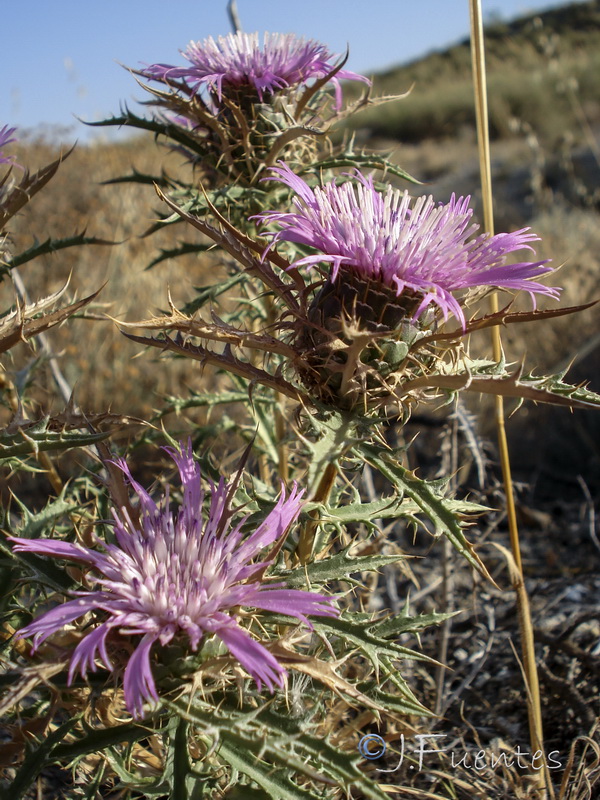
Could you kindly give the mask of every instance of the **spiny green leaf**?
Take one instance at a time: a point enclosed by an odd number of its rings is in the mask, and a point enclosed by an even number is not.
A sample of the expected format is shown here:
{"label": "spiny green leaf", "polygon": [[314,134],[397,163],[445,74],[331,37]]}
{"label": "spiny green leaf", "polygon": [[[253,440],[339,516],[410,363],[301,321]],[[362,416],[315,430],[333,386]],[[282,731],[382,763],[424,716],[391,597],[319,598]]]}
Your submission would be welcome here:
{"label": "spiny green leaf", "polygon": [[109,118],[103,120],[91,122],[85,121],[84,124],[93,127],[122,126],[124,125],[142,130],[150,131],[158,135],[163,135],[183,145],[196,153],[202,153],[203,151],[197,139],[186,133],[185,129],[177,125],[152,119],[141,117],[130,111],[124,103],[120,116],[115,115]]}
{"label": "spiny green leaf", "polygon": [[485,577],[490,578],[487,570],[464,535],[460,522],[455,512],[448,503],[446,498],[439,494],[436,486],[418,478],[394,459],[390,452],[374,445],[361,444],[356,450],[370,464],[389,480],[398,492],[411,498],[416,504],[421,512],[433,523],[436,533],[445,535],[460,554]]}
{"label": "spiny green leaf", "polygon": [[49,238],[41,244],[37,244],[18,254],[11,258],[6,265],[2,265],[0,269],[9,270],[20,266],[32,260],[41,255],[51,254],[70,247],[86,245],[113,245],[117,243],[95,237],[85,236],[85,231],[73,236],[61,239],[53,239]]}
{"label": "spiny green leaf", "polygon": [[245,277],[242,272],[216,284],[204,287],[193,287],[197,293],[195,298],[184,306],[182,310],[184,314],[192,314],[208,302],[215,302],[219,296],[238,284],[244,281]]}
{"label": "spiny green leaf", "polygon": [[247,783],[241,783],[238,778],[239,772],[235,770],[236,778],[232,777],[227,793],[227,800],[265,800],[265,792],[261,789],[257,787],[255,788]]}
{"label": "spiny green leaf", "polygon": [[[373,622],[359,623],[354,615],[347,612],[340,618],[328,618],[316,617],[312,619],[316,631],[323,634],[331,643],[332,638],[337,637],[340,643],[339,650],[346,654],[351,644],[357,646],[371,662],[376,671],[379,672],[382,657],[387,656],[392,659],[400,659],[407,658],[432,663],[432,659],[415,651],[391,641],[387,638],[372,632]],[[333,642],[334,651],[337,645]]]}
{"label": "spiny green leaf", "polygon": [[[266,760],[267,756],[275,756],[274,761],[285,764],[313,777],[314,771],[303,761],[283,749],[282,734],[281,730],[272,726],[258,723],[256,718],[265,716],[260,709],[236,713],[222,707],[213,710],[195,700],[192,704],[177,702],[167,704],[183,718],[197,725],[213,738],[217,737],[217,755],[234,769],[239,771],[257,784],[266,792],[268,797],[278,800],[285,800],[289,797],[298,800],[313,800],[316,796],[298,787],[283,770],[275,768],[273,763]],[[294,734],[301,732],[299,726],[294,725]],[[288,738],[289,732],[283,734]]]}
{"label": "spiny green leaf", "polygon": [[[186,409],[235,403],[247,403],[249,399],[249,394],[247,390],[239,392],[205,393],[200,394],[192,393],[192,397],[184,398],[172,396],[168,396],[160,412],[154,417],[152,421],[159,419],[171,413],[179,414]],[[267,404],[272,406],[275,402],[274,396],[260,395],[256,394],[252,399],[253,403]]]}
{"label": "spiny green leaf", "polygon": [[281,577],[289,587],[304,586],[316,584],[322,584],[335,580],[340,580],[350,575],[366,571],[374,571],[388,564],[395,563],[407,557],[401,554],[386,555],[380,554],[353,557],[349,555],[351,546],[341,552],[329,558],[316,561],[287,572],[277,573],[277,577]]}
{"label": "spiny green leaf", "polygon": [[564,373],[541,377],[523,373],[521,366],[512,374],[506,371],[506,364],[484,361],[466,362],[467,371],[453,374],[437,374],[420,377],[403,385],[403,391],[408,392],[421,387],[431,387],[449,390],[453,392],[466,391],[509,397],[521,401],[528,400],[578,409],[600,408],[600,395],[590,390],[584,385],[575,386],[567,384],[563,381]]}
{"label": "spiny green leaf", "polygon": [[551,394],[550,398],[546,397],[543,402],[567,405],[574,408],[600,408],[600,394],[590,390],[584,385],[572,386],[563,381],[565,372],[545,377],[537,377],[532,374],[524,375],[518,379],[517,385],[535,394],[529,394],[525,396],[535,400],[540,398],[535,396],[538,392],[542,392],[546,395]]}
{"label": "spiny green leaf", "polygon": [[[412,518],[421,511],[421,507],[414,501],[406,497],[383,497],[371,502],[360,502],[343,505],[336,507],[329,505],[313,503],[307,503],[304,508],[305,511],[317,510],[321,523],[331,522],[335,524],[346,525],[353,523],[362,523],[370,527],[374,527],[374,519],[397,519],[401,517],[407,517]],[[482,513],[489,510],[486,506],[464,500],[456,500],[447,498],[446,502],[448,509],[455,513],[466,514]]]}
{"label": "spiny green leaf", "polygon": [[80,756],[98,752],[108,747],[124,743],[133,743],[145,738],[157,732],[149,719],[144,725],[132,723],[114,726],[110,728],[99,730],[88,729],[87,734],[73,742],[58,745],[55,749],[53,755],[55,760],[70,760]]}
{"label": "spiny green leaf", "polygon": [[384,800],[385,796],[378,787],[363,774],[358,766],[360,759],[354,754],[343,753],[335,748],[325,739],[320,739],[307,733],[311,721],[277,713],[269,705],[254,709],[232,710],[223,705],[216,709],[195,699],[190,703],[178,701],[168,704],[179,714],[205,730],[212,737],[218,739],[217,754],[224,760],[263,788],[268,796],[277,800],[319,798],[323,795],[307,792],[289,779],[288,773],[298,773],[317,783],[334,783],[346,789],[354,786],[368,800]]}
{"label": "spiny green leaf", "polygon": [[271,410],[263,404],[252,405],[250,409],[257,424],[256,433],[259,441],[255,441],[255,446],[264,451],[270,457],[272,464],[277,464],[279,459],[278,442],[275,417]]}
{"label": "spiny green leaf", "polygon": [[171,795],[174,800],[186,800],[189,796],[188,790],[191,768],[187,740],[189,723],[179,718],[174,733],[171,737],[169,752],[167,760],[167,768],[172,772],[172,791]]}
{"label": "spiny green leaf", "polygon": [[164,188],[169,188],[176,184],[182,184],[164,173],[160,176],[140,172],[134,167],[129,175],[125,175],[101,182],[101,185],[107,185],[123,183],[138,183],[148,185],[158,185]]}
{"label": "spiny green leaf", "polygon": [[340,527],[348,525],[361,523],[370,528],[375,528],[374,519],[397,518],[402,504],[402,498],[395,497],[383,497],[371,502],[359,502],[343,504],[338,506],[330,504],[308,503],[304,506],[304,511],[315,511],[322,524],[330,522]]}
{"label": "spiny green leaf", "polygon": [[79,716],[73,716],[55,730],[46,735],[41,742],[37,743],[26,757],[12,782],[0,795],[7,800],[19,800],[33,783],[45,765],[57,759],[56,751],[63,739],[75,726],[79,720]]}
{"label": "spiny green leaf", "polygon": [[381,707],[385,708],[387,712],[394,713],[401,715],[421,716],[430,717],[435,715],[418,701],[405,682],[403,688],[405,691],[395,694],[384,691],[379,687],[377,683],[373,682],[367,685],[360,684],[357,688]]}
{"label": "spiny green leaf", "polygon": [[408,605],[406,605],[399,614],[392,615],[372,625],[370,629],[371,633],[386,638],[399,636],[404,633],[416,633],[427,628],[435,626],[454,616],[461,612],[447,612],[439,613],[435,612],[413,616],[408,615]]}
{"label": "spiny green leaf", "polygon": [[304,440],[310,452],[310,458],[307,482],[310,487],[315,487],[320,477],[324,472],[328,465],[336,463],[357,441],[354,420],[352,416],[339,411],[327,411],[311,417],[311,422],[317,433],[316,441]]}
{"label": "spiny green leaf", "polygon": [[381,170],[386,174],[390,174],[415,184],[423,184],[404,170],[386,158],[371,154],[353,154],[346,156],[343,155],[326,159],[310,165],[306,170],[314,171],[344,168],[345,167],[353,167],[361,170],[366,169],[376,169]]}
{"label": "spiny green leaf", "polygon": [[318,796],[297,786],[283,770],[275,770],[272,764],[262,760],[256,751],[261,749],[262,742],[253,737],[244,736],[230,732],[221,732],[217,752],[219,756],[234,768],[238,770],[252,780],[262,788],[268,797],[274,800],[317,800]]}
{"label": "spiny green leaf", "polygon": [[[39,538],[42,534],[51,532],[55,524],[66,516],[81,508],[81,505],[66,499],[67,487],[65,486],[59,497],[48,503],[38,514],[32,514],[16,496],[15,500],[22,510],[22,517],[20,526],[10,533],[20,538],[34,539]],[[8,545],[0,542],[0,552],[9,553],[12,559],[24,563],[36,574],[42,577],[45,582],[54,589],[61,592],[67,591],[72,587],[74,582],[63,569],[59,567],[51,560],[26,552],[14,554]]]}
{"label": "spiny green leaf", "polygon": [[166,788],[161,780],[161,785],[157,785],[156,778],[142,776],[130,771],[125,764],[129,760],[127,755],[124,755],[117,750],[112,748],[108,749],[103,753],[111,769],[118,777],[122,786],[124,787],[142,792],[144,797],[160,796],[164,797]]}
{"label": "spiny green leaf", "polygon": [[106,764],[101,763],[97,765],[95,774],[89,783],[84,788],[84,795],[85,800],[97,800],[100,795],[100,788],[105,778],[107,766]]}
{"label": "spiny green leaf", "polygon": [[110,438],[111,432],[85,433],[74,431],[68,432],[64,431],[56,432],[45,429],[45,424],[23,428],[19,428],[16,433],[7,433],[6,429],[0,433],[0,465],[16,457],[34,454],[40,451],[47,451],[62,450],[85,446]]}
{"label": "spiny green leaf", "polygon": [[[158,264],[166,260],[179,257],[185,255],[203,253],[210,249],[212,245],[206,245],[189,242],[185,242],[174,248],[166,249],[161,248],[160,253],[161,254],[156,257],[147,265],[146,270],[149,270]],[[186,307],[185,313],[190,313],[189,308]]]}
{"label": "spiny green leaf", "polygon": [[57,521],[83,507],[71,499],[67,499],[68,486],[65,486],[58,497],[50,502],[38,513],[32,514],[16,495],[15,500],[22,511],[21,524],[12,534],[23,538],[28,538],[32,539],[39,538],[42,533],[49,532]]}

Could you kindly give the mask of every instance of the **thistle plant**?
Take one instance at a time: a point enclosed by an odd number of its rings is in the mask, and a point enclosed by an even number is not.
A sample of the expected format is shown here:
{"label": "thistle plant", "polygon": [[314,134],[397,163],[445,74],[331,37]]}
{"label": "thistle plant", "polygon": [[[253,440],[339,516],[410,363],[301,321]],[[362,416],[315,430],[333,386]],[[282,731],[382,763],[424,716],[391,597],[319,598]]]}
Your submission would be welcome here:
{"label": "thistle plant", "polygon": [[[507,254],[529,247],[538,237],[524,229],[511,234],[473,236],[479,226],[470,223],[469,198],[452,198],[448,205],[435,204],[432,197],[422,197],[413,203],[409,194],[388,186],[384,194],[376,191],[372,178],[358,173],[340,186],[334,180],[313,190],[285,165],[273,169],[274,177],[295,191],[294,212],[269,211],[259,216],[263,223],[276,223],[278,231],[265,233],[273,245],[283,241],[303,245],[319,252],[292,261],[293,268],[330,265],[324,283],[310,305],[297,342],[309,367],[304,373],[324,399],[333,390],[341,403],[369,405],[370,384],[388,401],[413,373],[408,356],[423,353],[418,340],[435,331],[452,313],[466,329],[464,306],[469,297],[458,298],[454,295],[483,286],[528,291],[534,300],[537,293],[556,298],[559,292],[531,279],[552,270],[544,262],[505,264]],[[418,375],[424,375],[435,360],[419,358]]]}
{"label": "thistle plant", "polygon": [[[265,34],[263,43],[257,34],[238,32],[215,40],[211,36],[203,42],[191,42],[182,55],[190,62],[189,66],[154,64],[141,71],[141,76],[170,88],[170,92],[158,94],[153,104],[173,119],[184,120],[204,152],[203,164],[224,162],[228,181],[240,180],[247,184],[255,183],[262,170],[279,154],[293,157],[296,152],[301,163],[306,163],[316,156],[315,138],[325,133],[318,128],[340,113],[342,106],[341,79],[370,82],[367,78],[345,70],[321,43],[297,37],[293,34]],[[330,83],[335,86],[335,102],[330,110],[330,98],[318,90]]]}
{"label": "thistle plant", "polygon": [[[68,283],[46,297],[30,298],[20,272],[22,267],[36,258],[75,246],[110,243],[82,233],[64,239],[48,239],[18,251],[20,242],[13,240],[10,222],[38,192],[42,190],[54,176],[69,152],[32,174],[4,148],[18,140],[16,128],[5,125],[0,129],[0,165],[4,165],[4,173],[0,175],[0,283],[5,280],[11,281],[14,288],[13,306],[2,310],[0,317],[0,394],[0,406],[9,416],[0,417],[0,464],[13,464],[18,470],[22,465],[20,458],[27,454],[50,450],[61,450],[106,438],[106,434],[83,432],[78,429],[87,425],[72,409],[70,414],[28,417],[30,401],[19,384],[47,355],[40,339],[46,331],[65,322],[69,318],[82,310],[96,298],[98,293],[56,307],[68,290]],[[40,357],[32,359],[37,349],[41,351]],[[34,382],[30,376],[27,385]]]}
{"label": "thistle plant", "polygon": [[[409,470],[404,442],[386,435],[391,426],[400,431],[416,408],[451,404],[465,391],[581,408],[598,407],[600,398],[585,387],[568,385],[563,374],[539,377],[494,358],[472,358],[467,340],[480,330],[573,313],[577,308],[535,309],[536,297],[559,298],[549,261],[509,261],[514,252],[528,258],[538,237],[527,228],[505,233],[478,232],[468,197],[415,199],[390,180],[411,179],[387,158],[328,140],[329,128],[373,102],[368,95],[344,108],[340,80],[370,81],[345,69],[322,44],[290,35],[237,33],[188,45],[184,65],[154,64],[133,72],[151,96],[152,116],[144,118],[128,111],[101,124],[123,124],[152,131],[188,158],[188,178],[157,177],[157,192],[164,204],[159,225],[181,224],[197,239],[155,257],[153,265],[180,252],[212,252],[226,272],[179,310],[167,295],[168,311],[145,319],[118,321],[125,334],[145,348],[190,359],[190,377],[209,365],[221,373],[189,396],[168,398],[123,454],[116,442],[86,452],[88,474],[46,506],[40,517],[13,519],[5,550],[15,588],[4,615],[16,644],[9,672],[19,686],[5,703],[32,724],[35,706],[51,723],[35,769],[53,761],[75,763],[89,796],[119,788],[126,796],[205,797],[339,798],[343,792],[381,800],[387,795],[362,767],[356,743],[375,729],[395,736],[431,715],[410,684],[410,669],[436,667],[420,650],[416,634],[449,618],[446,612],[411,617],[408,602],[400,613],[374,611],[364,600],[367,581],[377,586],[379,568],[400,563],[407,556],[384,528],[386,520],[405,530],[420,527],[446,540],[487,580],[490,576],[477,548],[479,503],[452,495],[449,476],[431,481]],[[178,478],[163,463],[152,486],[134,476],[144,465],[138,445],[155,449],[166,437]],[[478,300],[493,289],[530,294],[533,310],[479,312]],[[24,753],[9,790],[20,797],[31,779],[30,759]],[[147,183],[152,178],[134,173],[128,179]],[[100,760],[100,778],[88,777]],[[2,128],[3,147],[13,132]],[[143,766],[151,748],[153,768]]]}
{"label": "thistle plant", "polygon": [[[238,31],[226,36],[191,42],[182,53],[186,65],[154,64],[131,70],[142,88],[153,97],[144,103],[153,111],[150,117],[141,117],[127,108],[119,115],[91,125],[123,125],[152,132],[170,149],[185,157],[194,171],[195,180],[184,181],[170,177],[166,171],[153,176],[136,173],[119,179],[145,183],[152,180],[176,198],[179,204],[201,215],[208,213],[207,200],[226,212],[227,216],[244,228],[251,213],[263,209],[268,188],[261,183],[267,169],[282,157],[295,168],[309,167],[316,172],[332,162],[333,149],[328,137],[332,127],[359,109],[383,101],[370,99],[371,80],[343,68],[346,58],[335,57],[323,43],[289,34],[266,33],[262,36]],[[362,82],[366,87],[365,95],[344,107],[341,80]],[[392,164],[378,156],[370,155],[368,162],[399,172]],[[162,215],[163,222],[174,222],[173,218]]]}
{"label": "thistle plant", "polygon": [[201,517],[204,501],[200,472],[189,447],[181,452],[171,451],[179,471],[184,489],[181,508],[176,516],[171,513],[167,496],[161,508],[134,479],[125,461],[117,463],[139,496],[138,522],[133,522],[126,508],[113,509],[116,544],[102,543],[105,554],[72,542],[12,538],[14,552],[27,552],[80,562],[104,577],[97,578],[98,590],[76,592],[78,597],[49,611],[18,632],[21,637],[33,636],[35,648],[63,626],[93,611],[108,613],[109,619],[86,633],[72,654],[69,670],[70,682],[77,671],[85,678],[87,670],[96,671],[97,658],[109,670],[114,669],[107,651],[115,634],[128,637],[142,633],[142,638],[129,659],[122,678],[128,712],[138,718],[143,716],[144,702],[159,701],[150,661],[150,652],[154,644],[167,645],[178,635],[185,636],[194,652],[206,637],[216,636],[255,680],[259,689],[264,684],[272,693],[276,685],[281,689],[286,672],[273,655],[238,625],[230,611],[241,606],[250,606],[296,618],[308,624],[307,615],[334,616],[338,614],[330,599],[315,593],[271,586],[260,579],[270,562],[252,560],[266,546],[277,545],[300,513],[301,496],[295,487],[287,498],[283,495],[254,532],[243,538],[244,518],[232,530],[231,488],[222,480],[212,490],[206,521]]}

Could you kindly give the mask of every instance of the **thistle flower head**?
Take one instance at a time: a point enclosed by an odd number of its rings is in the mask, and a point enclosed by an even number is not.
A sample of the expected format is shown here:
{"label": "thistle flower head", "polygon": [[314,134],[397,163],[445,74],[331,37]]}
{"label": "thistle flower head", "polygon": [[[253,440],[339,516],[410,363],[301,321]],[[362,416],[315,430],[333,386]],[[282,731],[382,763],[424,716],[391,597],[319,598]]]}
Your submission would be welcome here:
{"label": "thistle flower head", "polygon": [[11,163],[15,160],[15,156],[5,156],[1,149],[10,143],[17,141],[17,139],[11,135],[16,131],[16,127],[10,128],[6,125],[0,128],[0,163]]}
{"label": "thistle flower head", "polygon": [[290,187],[296,194],[294,201],[295,210],[290,212],[267,212],[257,217],[265,223],[276,222],[280,230],[265,234],[272,239],[271,246],[278,241],[288,241],[310,247],[320,252],[297,260],[293,266],[327,263],[331,265],[331,280],[343,280],[343,272],[390,287],[398,296],[406,292],[414,293],[421,300],[415,313],[415,319],[429,306],[437,306],[446,320],[451,313],[465,325],[464,313],[453,292],[483,286],[528,291],[535,303],[535,293],[557,297],[559,290],[530,280],[552,270],[545,261],[506,264],[506,256],[515,251],[532,248],[529,243],[540,239],[526,228],[510,233],[474,235],[479,226],[471,223],[470,197],[452,197],[448,204],[435,203],[431,196],[413,200],[408,193],[388,186],[384,194],[375,189],[372,177],[365,177],[357,170],[352,179],[339,186],[333,181],[314,189],[283,164],[272,169],[274,179]]}
{"label": "thistle flower head", "polygon": [[[210,37],[202,42],[191,42],[182,54],[190,62],[190,66],[179,67],[163,64],[154,64],[144,70],[145,75],[163,80],[174,79],[185,79],[195,91],[204,87],[220,101],[224,92],[229,88],[249,87],[256,91],[261,102],[265,93],[274,94],[279,91],[304,84],[309,80],[325,78],[335,68],[334,57],[324,45],[314,40],[306,40],[293,34],[265,33],[262,46],[258,34],[238,32],[215,38]],[[330,79],[336,94],[336,109],[341,108],[342,96],[340,79],[357,80],[370,84],[367,78],[346,70],[340,70]]]}
{"label": "thistle flower head", "polygon": [[116,544],[102,543],[103,552],[63,541],[13,539],[15,550],[74,560],[89,566],[97,576],[94,590],[74,592],[78,596],[44,614],[19,631],[20,636],[33,636],[35,649],[55,631],[91,611],[101,612],[105,620],[91,628],[75,649],[70,662],[69,681],[78,671],[85,677],[87,670],[95,671],[97,658],[109,671],[113,668],[108,654],[107,639],[112,632],[125,636],[142,636],[124,671],[124,691],[127,708],[134,717],[143,717],[143,702],[159,699],[151,670],[150,651],[156,643],[167,645],[177,634],[185,636],[194,651],[206,635],[216,634],[260,687],[265,684],[271,692],[275,685],[282,686],[285,670],[265,647],[236,622],[236,609],[245,606],[285,614],[308,623],[307,615],[337,616],[331,600],[320,594],[282,588],[282,584],[267,584],[260,577],[269,562],[254,559],[263,548],[281,539],[300,513],[302,493],[295,486],[287,497],[283,492],[271,512],[251,534],[243,536],[244,518],[234,526],[228,500],[229,488],[223,479],[212,489],[208,513],[203,512],[204,494],[199,470],[189,446],[185,451],[168,450],[178,468],[183,488],[182,505],[176,513],[171,511],[168,493],[160,506],[133,478],[124,460],[117,461],[139,499],[139,525],[132,522],[125,508],[113,509]]}

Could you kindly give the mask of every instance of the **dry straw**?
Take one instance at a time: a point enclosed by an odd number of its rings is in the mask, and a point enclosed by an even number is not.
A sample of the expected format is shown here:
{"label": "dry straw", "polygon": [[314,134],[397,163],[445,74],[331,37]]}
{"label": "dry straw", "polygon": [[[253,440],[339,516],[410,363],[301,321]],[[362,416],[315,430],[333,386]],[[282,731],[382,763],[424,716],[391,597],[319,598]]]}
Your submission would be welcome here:
{"label": "dry straw", "polygon": [[[535,655],[535,648],[529,604],[523,576],[519,537],[504,416],[503,397],[498,395],[495,399],[495,415],[502,472],[505,489],[508,521],[513,563],[511,571],[512,581],[516,596],[523,657],[523,667],[527,691],[530,738],[533,752],[544,750],[539,685]],[[475,97],[477,132],[485,230],[493,235],[494,227],[486,79],[484,38],[481,9],[481,0],[469,0],[471,27],[472,68]],[[536,774],[542,796],[547,798],[554,795],[546,768],[541,768]],[[492,329],[494,359],[499,362],[502,358],[502,349],[500,327],[495,325]],[[493,292],[490,301],[492,314],[499,311],[497,292]]]}

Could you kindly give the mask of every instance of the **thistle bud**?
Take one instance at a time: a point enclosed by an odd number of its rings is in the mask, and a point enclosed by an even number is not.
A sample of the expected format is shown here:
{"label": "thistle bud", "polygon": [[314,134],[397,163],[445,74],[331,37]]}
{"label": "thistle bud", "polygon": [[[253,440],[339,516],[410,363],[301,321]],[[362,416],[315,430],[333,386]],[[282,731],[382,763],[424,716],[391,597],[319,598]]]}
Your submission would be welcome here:
{"label": "thistle bud", "polygon": [[387,287],[378,282],[352,274],[342,281],[327,280],[311,303],[305,323],[301,325],[295,347],[303,354],[302,364],[308,364],[308,369],[300,368],[300,378],[324,401],[349,410],[358,404],[367,409],[386,400],[409,366],[408,356],[411,349],[428,331],[428,322],[434,322],[431,314],[423,315],[416,324],[413,316],[420,302],[419,297],[408,292],[399,297]]}

